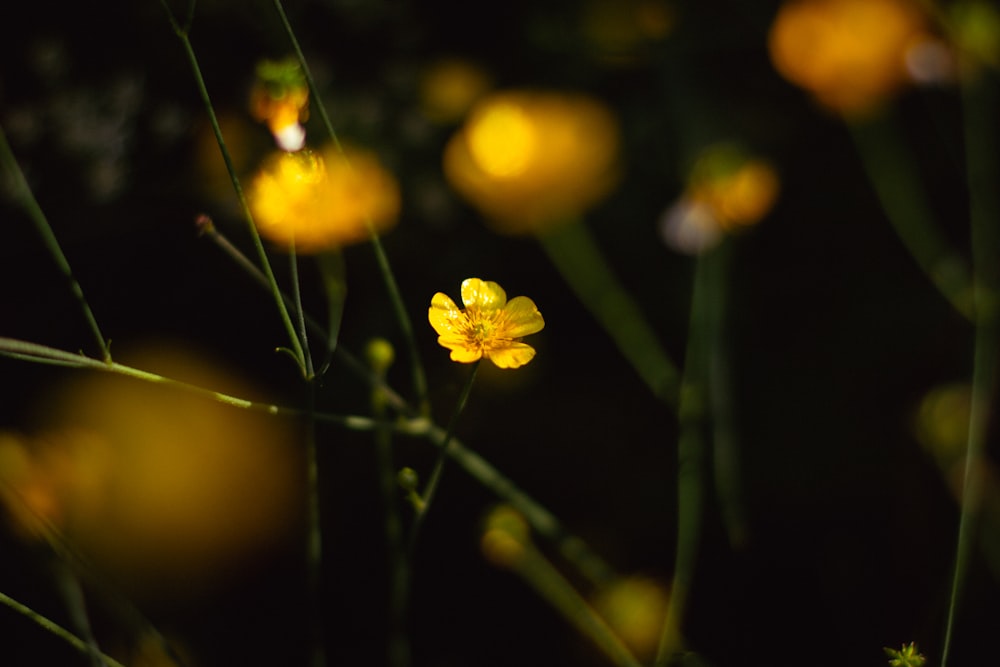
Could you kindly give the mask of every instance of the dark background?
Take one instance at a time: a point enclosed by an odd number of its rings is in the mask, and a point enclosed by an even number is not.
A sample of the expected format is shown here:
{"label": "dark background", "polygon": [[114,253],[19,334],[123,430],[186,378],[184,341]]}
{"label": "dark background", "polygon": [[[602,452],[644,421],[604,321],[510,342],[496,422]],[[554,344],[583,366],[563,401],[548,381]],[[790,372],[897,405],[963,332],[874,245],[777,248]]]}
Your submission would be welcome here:
{"label": "dark background", "polygon": [[[693,260],[661,245],[655,221],[683,189],[684,167],[695,151],[713,141],[737,139],[774,161],[782,176],[782,195],[766,220],[734,241],[728,330],[749,542],[741,551],[729,547],[715,503],[709,500],[687,628],[689,643],[710,665],[885,665],[882,648],[916,640],[934,664],[942,640],[959,512],[940,471],[913,436],[909,421],[921,396],[935,385],[967,378],[972,368],[972,329],[940,298],[901,245],[884,217],[844,125],[780,78],[767,60],[766,36],[777,2],[714,2],[672,4],[676,24],[665,40],[645,43],[630,65],[608,64],[579,31],[582,2],[288,1],[286,10],[319,80],[338,132],[377,149],[402,182],[402,220],[382,239],[413,319],[439,422],[445,423],[468,370],[449,362],[423,316],[434,291],[456,295],[462,278],[479,275],[535,300],[547,320],[535,361],[514,376],[484,368],[458,430],[460,437],[564,521],[619,570],[670,580],[676,520],[676,419],[649,392],[530,239],[495,236],[443,183],[439,154],[452,129],[421,118],[416,84],[423,65],[453,54],[479,61],[501,86],[582,90],[605,99],[621,119],[626,179],[586,220],[606,255],[675,359],[685,350]],[[0,30],[0,120],[114,350],[153,336],[175,339],[235,368],[290,405],[302,392],[292,363],[272,351],[284,338],[269,298],[194,229],[194,218],[204,211],[242,248],[250,247],[229,195],[210,195],[197,162],[206,120],[189,67],[159,2],[29,3]],[[412,608],[415,665],[601,665],[602,658],[518,578],[483,561],[478,545],[480,518],[496,499],[454,465],[448,468],[416,556]],[[382,665],[385,615],[381,513],[374,456],[368,438],[329,427],[320,432],[326,547],[324,602],[331,665]],[[306,649],[301,554],[296,541],[204,592],[168,604],[139,600],[155,623],[184,641],[201,665],[304,664]],[[74,302],[27,218],[7,198],[0,209],[0,335],[96,354]],[[200,2],[191,36],[216,108],[249,121],[246,103],[256,61],[292,53],[270,2]],[[895,116],[912,147],[937,219],[963,250],[968,232],[957,93],[947,88],[909,92],[893,103]],[[375,334],[403,345],[369,246],[347,248],[349,291],[342,343],[356,353]],[[957,622],[952,665],[979,664],[994,652],[991,632],[1000,618],[997,588],[977,550]],[[5,533],[0,546],[0,590],[60,620],[44,556]],[[0,663],[82,665],[88,662],[23,617],[0,607]],[[20,430],[60,370],[0,359],[0,427]],[[365,414],[369,395],[361,383],[335,364],[319,400],[332,411]],[[397,463],[427,471],[433,455],[424,443],[402,440]],[[305,268],[306,301],[319,307],[319,281]],[[268,146],[266,129],[253,125],[249,146]],[[396,364],[392,384],[407,389],[405,363]],[[309,138],[323,135],[314,115]]]}

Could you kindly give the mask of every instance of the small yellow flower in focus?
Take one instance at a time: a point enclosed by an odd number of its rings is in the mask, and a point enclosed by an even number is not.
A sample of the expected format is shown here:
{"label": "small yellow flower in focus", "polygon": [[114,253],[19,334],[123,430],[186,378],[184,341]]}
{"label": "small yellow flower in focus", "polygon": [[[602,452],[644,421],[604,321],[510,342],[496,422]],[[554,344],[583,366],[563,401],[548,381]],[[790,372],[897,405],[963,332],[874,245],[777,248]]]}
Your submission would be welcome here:
{"label": "small yellow flower in focus", "polygon": [[780,75],[811,92],[821,104],[835,111],[850,115],[864,113],[901,88],[907,81],[906,59],[908,51],[928,39],[925,17],[916,3],[909,0],[791,0],[781,7],[771,28],[769,46],[772,61]]}
{"label": "small yellow flower in focus", "polygon": [[514,234],[544,231],[554,225],[576,217],[609,193],[617,180],[618,126],[610,111],[596,100],[580,95],[519,91],[510,91],[491,95],[475,106],[465,124],[449,141],[444,154],[445,175],[453,187],[491,221],[497,231]]}
{"label": "small yellow flower in focus", "polygon": [[713,247],[724,234],[759,222],[772,208],[780,189],[780,180],[774,168],[767,161],[747,155],[740,147],[721,143],[704,151],[693,168],[685,194],[665,214],[661,223],[661,231],[668,245],[683,252],[696,253]]}
{"label": "small yellow flower in focus", "polygon": [[438,343],[451,351],[451,360],[468,364],[486,358],[501,368],[517,368],[529,362],[535,355],[535,349],[520,341],[521,337],[539,332],[544,328],[544,320],[531,298],[520,296],[508,301],[505,292],[497,283],[470,277],[461,284],[461,294],[465,310],[460,309],[450,297],[440,292],[434,295],[428,312],[429,322],[439,336]]}
{"label": "small yellow flower in focus", "polygon": [[646,661],[654,656],[661,636],[669,601],[669,596],[665,587],[648,577],[630,576],[619,580],[600,591],[594,600],[594,607],[612,629],[635,654],[640,661]]}
{"label": "small yellow flower in focus", "polygon": [[308,106],[309,94],[307,82],[297,60],[293,58],[280,61],[264,61],[257,65],[257,80],[251,91],[250,100],[251,114],[259,121],[266,122],[279,147],[287,151],[296,151],[303,148],[305,140],[305,131],[301,123],[308,119]]}
{"label": "small yellow flower in focus", "polygon": [[492,86],[492,81],[485,71],[468,61],[457,59],[445,59],[432,64],[423,74],[420,84],[420,95],[422,112],[431,121],[439,123],[450,123],[459,121],[468,111]]}
{"label": "small yellow flower in focus", "polygon": [[346,147],[343,155],[331,146],[319,154],[308,151],[275,154],[267,160],[249,188],[248,199],[259,233],[273,242],[287,246],[293,242],[297,251],[314,253],[369,239],[369,221],[374,232],[383,232],[395,224],[400,209],[400,193],[396,180],[381,164],[373,153]]}

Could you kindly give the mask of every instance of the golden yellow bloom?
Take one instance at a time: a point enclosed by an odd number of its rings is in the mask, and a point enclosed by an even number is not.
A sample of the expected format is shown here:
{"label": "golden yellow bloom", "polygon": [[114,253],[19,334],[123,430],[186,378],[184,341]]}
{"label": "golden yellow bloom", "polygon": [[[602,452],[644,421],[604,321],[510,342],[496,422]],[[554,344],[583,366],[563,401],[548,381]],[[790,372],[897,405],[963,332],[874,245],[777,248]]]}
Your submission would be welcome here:
{"label": "golden yellow bloom", "polygon": [[465,310],[460,309],[450,297],[440,292],[433,296],[428,315],[430,324],[439,335],[438,344],[451,350],[451,360],[463,363],[471,363],[485,357],[501,368],[517,368],[529,362],[535,355],[535,349],[520,341],[521,337],[542,331],[545,322],[531,298],[520,296],[508,301],[505,292],[497,283],[470,277],[461,284],[461,294]]}
{"label": "golden yellow bloom", "polygon": [[748,155],[736,145],[720,144],[704,151],[694,165],[685,194],[665,214],[662,223],[662,233],[669,245],[683,252],[694,253],[709,249],[727,232],[752,225],[761,220],[771,209],[778,195],[780,183],[777,173],[768,162]]}
{"label": "golden yellow bloom", "polygon": [[392,174],[385,170],[373,153],[345,147],[343,155],[331,146],[319,154],[308,151],[275,154],[267,160],[249,188],[248,199],[260,235],[278,244],[289,245],[294,241],[296,251],[317,252],[369,239],[369,221],[375,232],[383,232],[394,224],[399,213],[400,199],[398,184]]}
{"label": "golden yellow bloom", "polygon": [[444,154],[444,172],[452,186],[494,223],[497,230],[508,233],[537,232],[577,216],[610,192],[617,179],[618,128],[615,119],[607,108],[595,100],[579,95],[521,91],[510,91],[491,95],[475,106],[465,124],[450,140]]}
{"label": "golden yellow bloom", "polygon": [[908,50],[926,39],[925,17],[915,2],[904,0],[793,0],[783,5],[773,23],[769,39],[770,54],[776,69],[788,80],[808,90],[825,106],[846,114],[863,113],[899,89],[907,80],[905,60]]}

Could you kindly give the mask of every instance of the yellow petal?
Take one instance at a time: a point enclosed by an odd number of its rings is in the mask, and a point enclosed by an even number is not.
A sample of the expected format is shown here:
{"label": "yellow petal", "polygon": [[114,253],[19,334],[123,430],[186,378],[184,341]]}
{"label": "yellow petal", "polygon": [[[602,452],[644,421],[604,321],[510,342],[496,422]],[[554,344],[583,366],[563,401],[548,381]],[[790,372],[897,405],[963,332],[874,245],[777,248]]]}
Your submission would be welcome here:
{"label": "yellow petal", "polygon": [[463,328],[467,320],[466,316],[458,307],[450,297],[443,293],[434,294],[428,313],[429,322],[436,332],[440,335],[455,333]]}
{"label": "yellow petal", "polygon": [[[536,353],[534,348],[524,343],[517,342],[513,342],[503,347],[490,350],[485,355],[497,366],[501,368],[517,368],[527,363],[532,360]],[[452,358],[454,358],[454,351]]]}
{"label": "yellow petal", "polygon": [[454,361],[462,363],[471,363],[479,360],[482,356],[481,348],[465,345],[454,347],[447,345],[445,346],[451,348],[450,358]]}
{"label": "yellow petal", "polygon": [[462,300],[466,308],[484,311],[498,310],[504,307],[506,303],[506,293],[497,283],[476,278],[470,278],[463,281],[461,288]]}
{"label": "yellow petal", "polygon": [[544,320],[535,303],[528,297],[520,296],[509,301],[504,309],[505,321],[502,335],[512,338],[518,338],[541,331],[544,326]]}

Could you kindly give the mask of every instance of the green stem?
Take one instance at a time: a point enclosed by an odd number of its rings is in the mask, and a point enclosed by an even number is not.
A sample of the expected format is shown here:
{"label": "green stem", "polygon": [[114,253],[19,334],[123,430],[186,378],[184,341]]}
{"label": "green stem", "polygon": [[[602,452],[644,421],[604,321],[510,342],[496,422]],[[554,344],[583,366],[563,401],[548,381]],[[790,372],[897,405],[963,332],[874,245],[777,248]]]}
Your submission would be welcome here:
{"label": "green stem", "polygon": [[714,311],[720,271],[716,265],[722,260],[716,249],[698,257],[696,262],[685,364],[678,411],[679,424],[677,489],[678,505],[677,540],[674,570],[667,612],[656,660],[657,667],[666,666],[683,648],[683,624],[694,576],[700,539],[704,496],[704,473],[705,427],[710,413],[708,377],[712,347],[717,335],[718,313]]}
{"label": "green stem", "polygon": [[307,520],[306,553],[307,582],[311,611],[309,620],[311,628],[311,666],[316,667],[324,667],[326,663],[326,649],[323,629],[322,596],[322,536],[319,468],[317,454],[315,407],[315,383],[307,382],[307,401],[305,432],[307,485]]}
{"label": "green stem", "polygon": [[982,76],[963,84],[963,105],[967,174],[970,202],[974,280],[975,330],[971,405],[953,579],[942,650],[941,667],[946,667],[952,643],[955,619],[973,548],[982,499],[982,479],[986,444],[997,385],[998,348],[1000,341],[1000,270],[996,262],[1000,254],[1000,230],[997,225],[1000,214],[1000,201],[995,186],[1000,170],[995,150],[998,139],[995,123],[997,104],[995,87],[991,78]]}
{"label": "green stem", "polygon": [[[333,352],[357,376],[367,382],[370,387],[379,389],[395,410],[409,417],[416,417],[418,412],[408,405],[404,398],[387,385],[385,379],[375,374],[358,359],[339,346],[334,346]],[[266,289],[268,285],[266,276],[207,219],[202,221],[201,232],[206,235],[224,252],[240,266],[249,276]],[[315,319],[305,314],[305,322],[308,329],[312,334],[326,340],[330,335]],[[286,295],[282,294],[282,298],[289,307],[294,307],[293,301]]]}
{"label": "green stem", "polygon": [[537,592],[551,604],[582,634],[592,640],[617,667],[642,667],[638,661],[614,632],[561,573],[531,544],[524,544],[524,553],[513,567]]}
{"label": "green stem", "polygon": [[254,245],[269,288],[290,341],[292,352],[304,376],[307,375],[305,353],[282,296],[261,238],[258,232],[245,194],[239,180],[205,83],[198,60],[188,34],[189,24],[181,28],[165,0],[161,1],[176,35],[181,42],[186,56],[193,73],[199,93],[204,105],[234,189],[240,203],[249,234]]}
{"label": "green stem", "polygon": [[302,305],[296,249],[293,242],[289,250],[289,261],[292,289],[292,298],[298,331],[298,339],[301,340],[304,365],[304,376],[307,381],[311,381],[315,376],[313,362],[309,347],[304,311]]}
{"label": "green stem", "polygon": [[889,221],[902,242],[921,270],[960,314],[973,320],[972,283],[967,262],[949,243],[933,220],[914,162],[906,153],[905,143],[892,119],[881,118],[864,122],[855,122],[848,125],[865,169]]}
{"label": "green stem", "polygon": [[482,362],[481,359],[475,362],[458,400],[442,439],[438,444],[439,452],[424,492],[420,495],[421,501],[416,508],[416,514],[410,537],[410,552],[412,553],[417,537],[438,489],[445,462],[450,453],[454,431],[459,418],[465,407],[480,366]]}
{"label": "green stem", "polygon": [[403,547],[402,525],[397,503],[398,489],[392,454],[392,429],[388,428],[385,397],[377,389],[372,392],[373,415],[378,425],[374,433],[385,519],[385,535],[388,560],[389,603],[389,635],[387,645],[388,664],[392,667],[405,667],[410,664],[410,645],[406,628],[406,613],[409,601],[409,563]]}
{"label": "green stem", "polygon": [[104,337],[80,285],[74,276],[69,263],[44,213],[29,186],[2,128],[0,126],[0,158],[10,174],[15,188],[15,196],[34,224],[46,248],[66,280],[80,307],[85,320],[101,352],[105,362],[111,362],[110,344]]}
{"label": "green stem", "polygon": [[[568,532],[554,515],[517,486],[511,479],[505,476],[480,455],[464,446],[460,440],[451,437],[447,455],[483,486],[491,491],[524,516],[534,531],[555,546],[559,554],[569,563],[575,566],[582,576],[598,587],[616,579],[615,571],[580,538]],[[448,432],[433,425],[424,436],[434,444],[443,442]]]}
{"label": "green stem", "polygon": [[[0,591],[0,603],[29,619],[47,631],[65,641],[82,654],[87,655],[91,649],[86,642],[56,623],[25,605],[5,594]],[[111,667],[125,667],[120,663],[102,652],[101,657],[105,663]]]}
{"label": "green stem", "polygon": [[93,667],[107,667],[107,663],[93,634],[87,610],[82,587],[76,575],[60,561],[53,564],[58,587],[63,596],[72,622],[78,634],[83,640],[86,645],[89,658]]}
{"label": "green stem", "polygon": [[[383,246],[369,217],[366,222],[379,269],[385,283],[387,291],[405,341],[411,364],[411,373],[417,402],[421,414],[427,416],[431,413],[426,378],[416,341],[413,326]],[[319,91],[300,45],[289,21],[281,0],[273,0],[274,6],[300,64],[312,97],[324,127],[335,147],[346,161],[347,156],[329,117]]]}
{"label": "green stem", "polygon": [[[614,579],[614,571],[579,538],[569,533],[556,517],[479,455],[464,446],[459,439],[448,436],[446,431],[425,418],[412,416],[409,420],[391,424],[393,430],[401,434],[423,438],[437,446],[449,439],[448,456],[481,484],[523,514],[534,530],[555,545],[564,558],[575,565],[583,575],[597,585]],[[68,367],[108,372],[148,382],[159,383],[237,408],[290,418],[300,418],[305,414],[301,410],[247,400],[184,383],[149,372],[115,363],[110,366],[84,356],[28,342],[0,337],[0,356],[19,359],[34,363],[53,363]],[[367,417],[351,415],[346,416],[317,412],[314,416],[317,421],[335,423],[354,431],[372,431],[389,425]],[[416,413],[384,383],[372,381],[372,385],[391,403],[400,402],[403,414],[412,415]],[[363,377],[369,378],[371,374],[360,362],[348,356],[358,367],[350,366]]]}
{"label": "green stem", "polygon": [[614,340],[620,351],[656,396],[670,404],[676,404],[678,388],[678,372],[632,297],[615,276],[596,243],[582,222],[573,222],[539,238],[542,245],[553,263],[579,299]]}

